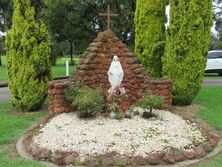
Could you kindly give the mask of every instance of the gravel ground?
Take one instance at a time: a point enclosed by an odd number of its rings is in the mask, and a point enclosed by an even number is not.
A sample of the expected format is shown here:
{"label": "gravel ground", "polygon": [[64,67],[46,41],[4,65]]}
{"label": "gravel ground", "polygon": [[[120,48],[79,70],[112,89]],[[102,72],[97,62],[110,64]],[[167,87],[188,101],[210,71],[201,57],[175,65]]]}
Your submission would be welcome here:
{"label": "gravel ground", "polygon": [[[157,110],[153,112],[159,117],[152,120],[148,120],[135,116],[131,119],[126,119],[119,121],[101,117],[90,120],[79,119],[74,113],[66,113],[56,116],[40,129],[38,133],[33,138],[33,143],[40,145],[40,147],[49,149],[53,152],[57,150],[64,151],[76,151],[80,153],[80,158],[84,159],[86,157],[90,155],[96,155],[114,151],[124,156],[129,156],[138,155],[145,156],[150,153],[161,151],[166,151],[172,148],[183,150],[190,150],[195,144],[199,144],[207,139],[198,128],[196,124],[188,121],[184,120],[179,116],[166,111]],[[139,108],[140,112],[143,110]]]}

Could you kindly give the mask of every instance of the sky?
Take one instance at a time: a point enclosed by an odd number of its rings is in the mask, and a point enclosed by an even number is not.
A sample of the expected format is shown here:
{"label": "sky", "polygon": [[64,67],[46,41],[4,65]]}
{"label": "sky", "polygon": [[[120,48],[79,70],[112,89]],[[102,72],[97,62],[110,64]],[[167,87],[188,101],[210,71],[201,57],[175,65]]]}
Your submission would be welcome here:
{"label": "sky", "polygon": [[6,34],[0,31],[0,36],[4,36]]}

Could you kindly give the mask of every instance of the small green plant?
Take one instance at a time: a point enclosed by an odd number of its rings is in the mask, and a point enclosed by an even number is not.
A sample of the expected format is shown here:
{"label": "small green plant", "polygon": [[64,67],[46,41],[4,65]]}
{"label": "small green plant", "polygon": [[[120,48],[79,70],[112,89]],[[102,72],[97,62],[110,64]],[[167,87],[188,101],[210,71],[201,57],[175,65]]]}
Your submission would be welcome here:
{"label": "small green plant", "polygon": [[139,111],[136,109],[134,105],[133,104],[130,108],[129,112],[134,115],[140,115]]}
{"label": "small green plant", "polygon": [[148,116],[147,113],[147,109],[149,109],[149,116],[153,115],[152,114],[153,108],[158,108],[162,107],[162,106],[164,102],[164,101],[163,97],[155,95],[148,93],[149,94],[144,94],[141,100],[139,100],[138,105],[140,107],[144,109],[145,110],[145,114],[142,114]]}
{"label": "small green plant", "polygon": [[84,86],[81,82],[77,82],[67,87],[64,92],[65,93],[65,97],[68,101],[73,102],[75,99],[78,94],[79,96],[79,94],[81,90]]}
{"label": "small green plant", "polygon": [[113,102],[112,103],[108,105],[108,108],[110,112],[114,112],[114,113],[118,112],[118,108],[119,108],[117,103]]}
{"label": "small green plant", "polygon": [[103,111],[104,105],[104,98],[102,94],[102,92],[99,88],[95,89],[92,89],[79,83],[75,83],[67,88],[65,91],[65,95],[66,99],[70,101],[72,105],[77,111],[76,110],[77,115],[81,118],[90,118],[94,117],[98,115]]}
{"label": "small green plant", "polygon": [[114,119],[118,120],[122,120],[124,118],[124,114],[121,112],[117,112],[115,115]]}

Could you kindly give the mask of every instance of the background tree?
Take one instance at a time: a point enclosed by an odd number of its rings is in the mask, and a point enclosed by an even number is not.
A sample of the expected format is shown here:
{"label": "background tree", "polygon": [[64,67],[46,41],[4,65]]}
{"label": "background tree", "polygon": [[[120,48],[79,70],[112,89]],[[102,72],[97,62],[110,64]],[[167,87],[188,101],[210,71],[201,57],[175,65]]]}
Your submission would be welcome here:
{"label": "background tree", "polygon": [[[0,38],[0,55],[5,55],[5,37],[3,36],[1,37]],[[0,59],[0,61],[1,61],[1,60]]]}
{"label": "background tree", "polygon": [[213,13],[215,31],[212,35],[212,40],[210,48],[211,50],[215,50],[222,49],[222,1],[220,0],[213,0]]}
{"label": "background tree", "polygon": [[11,27],[12,21],[13,5],[13,0],[0,0],[0,31],[4,32]]}
{"label": "background tree", "polygon": [[85,50],[87,46],[96,36],[99,31],[105,30],[106,20],[105,18],[99,16],[99,13],[104,13],[107,9],[107,4],[110,3],[112,11],[119,14],[119,17],[113,19],[112,26],[113,31],[116,32],[123,42],[129,45],[133,45],[134,37],[134,28],[133,19],[135,7],[135,0],[131,0],[127,1],[123,0],[100,0],[102,1],[94,0],[88,0],[84,1],[78,0],[74,1],[68,0],[59,1],[61,0],[44,0],[45,7],[43,11],[44,18],[50,30],[54,48],[56,53],[59,48],[55,48],[56,44],[61,43],[68,42],[69,46],[69,52],[71,59],[74,52],[80,52]]}
{"label": "background tree", "polygon": [[36,16],[35,9],[31,4],[30,0],[14,0],[14,7],[13,22],[11,30],[7,32],[6,40],[7,54],[7,68],[9,79],[9,86],[13,96],[12,99],[13,104],[19,107],[24,111],[34,110],[40,107],[46,97],[47,93],[47,84],[51,77],[51,66],[49,61],[50,49],[49,45],[50,45],[49,35],[47,31],[46,27],[41,20],[36,20]]}
{"label": "background tree", "polygon": [[176,1],[174,0],[170,0],[171,11],[170,12],[171,17],[170,20],[170,26],[168,30],[168,35],[167,39],[165,56],[163,58],[163,77],[173,80],[173,86],[172,90],[173,94],[173,104],[190,104],[199,91],[201,86],[205,68],[209,46],[211,33],[210,29],[212,24],[212,0],[180,0]]}
{"label": "background tree", "polygon": [[[0,31],[3,32],[7,32],[5,31],[11,27],[12,14],[13,10],[13,1],[11,0],[0,0]],[[1,55],[5,53],[4,51],[5,47],[4,49],[4,43],[3,45],[5,37],[1,37],[0,35],[1,40],[0,38],[0,66],[2,65],[1,59]]]}
{"label": "background tree", "polygon": [[135,25],[136,29],[135,30],[136,34],[135,43],[135,51],[138,57],[141,62],[146,68],[149,73],[154,76],[160,77],[161,75],[161,71],[162,67],[161,56],[162,58],[164,52],[165,36],[165,30],[166,16],[165,12],[166,6],[166,0],[155,0],[157,1],[149,0],[137,0],[136,7],[135,21]]}

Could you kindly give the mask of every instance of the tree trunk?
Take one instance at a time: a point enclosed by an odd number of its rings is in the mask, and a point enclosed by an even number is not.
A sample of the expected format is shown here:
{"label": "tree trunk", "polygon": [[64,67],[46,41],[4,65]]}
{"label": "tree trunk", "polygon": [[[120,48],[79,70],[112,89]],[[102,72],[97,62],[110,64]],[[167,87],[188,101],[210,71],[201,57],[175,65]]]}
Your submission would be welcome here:
{"label": "tree trunk", "polygon": [[2,66],[1,55],[0,56],[0,66]]}
{"label": "tree trunk", "polygon": [[71,63],[69,64],[74,65],[73,54],[73,42],[70,42],[70,53]]}
{"label": "tree trunk", "polygon": [[153,110],[151,106],[150,108],[150,116],[152,116],[152,110]]}
{"label": "tree trunk", "polygon": [[51,60],[52,66],[56,66],[56,59],[55,48],[53,44],[51,44],[51,54],[50,58]]}

